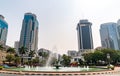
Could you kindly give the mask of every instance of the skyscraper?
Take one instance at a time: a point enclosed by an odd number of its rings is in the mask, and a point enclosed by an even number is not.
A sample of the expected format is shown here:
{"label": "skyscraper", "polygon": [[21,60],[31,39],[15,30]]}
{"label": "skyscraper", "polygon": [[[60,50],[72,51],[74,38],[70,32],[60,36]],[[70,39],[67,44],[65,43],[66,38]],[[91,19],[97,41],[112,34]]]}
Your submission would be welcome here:
{"label": "skyscraper", "polygon": [[100,30],[100,34],[102,47],[107,48],[116,49],[114,50],[119,50],[118,41],[118,37],[117,24],[112,22],[108,23],[101,24]]}
{"label": "skyscraper", "polygon": [[38,48],[38,24],[39,26],[36,15],[32,13],[25,13],[22,25],[21,34],[20,36],[19,47],[23,47],[23,46],[27,48],[28,52],[31,52],[29,51],[34,50],[36,52]]}
{"label": "skyscraper", "polygon": [[8,25],[6,21],[4,20],[4,16],[0,15],[0,44],[5,45],[6,43],[7,35],[8,29]]}
{"label": "skyscraper", "polygon": [[81,52],[85,50],[87,50],[90,49],[88,50],[93,49],[93,44],[92,31],[91,27],[92,23],[90,22],[87,21],[89,20],[80,20],[77,26],[77,30],[78,40],[78,50]]}
{"label": "skyscraper", "polygon": [[118,44],[120,50],[120,18],[117,22],[117,26],[118,34]]}

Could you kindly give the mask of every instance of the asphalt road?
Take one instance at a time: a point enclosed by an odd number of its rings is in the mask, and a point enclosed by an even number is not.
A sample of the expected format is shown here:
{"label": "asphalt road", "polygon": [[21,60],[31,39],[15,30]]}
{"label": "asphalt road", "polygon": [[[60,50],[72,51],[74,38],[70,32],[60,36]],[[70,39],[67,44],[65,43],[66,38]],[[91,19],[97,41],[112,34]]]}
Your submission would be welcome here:
{"label": "asphalt road", "polygon": [[[120,76],[120,73],[115,73],[117,74],[107,74],[95,75],[58,75],[61,76]],[[44,76],[42,75],[21,75],[9,74],[0,74],[0,76]],[[43,75],[46,76],[59,76],[57,75]]]}

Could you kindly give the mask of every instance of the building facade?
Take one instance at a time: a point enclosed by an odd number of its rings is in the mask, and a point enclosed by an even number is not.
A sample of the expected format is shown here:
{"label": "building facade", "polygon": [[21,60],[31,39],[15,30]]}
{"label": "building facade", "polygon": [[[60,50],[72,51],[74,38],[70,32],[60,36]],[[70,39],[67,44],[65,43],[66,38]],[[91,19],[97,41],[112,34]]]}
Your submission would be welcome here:
{"label": "building facade", "polygon": [[118,44],[120,50],[120,18],[117,22],[117,26],[118,34]]}
{"label": "building facade", "polygon": [[111,23],[107,23],[101,24],[100,28],[100,32],[101,42],[103,48],[109,48],[117,50],[119,50],[118,38],[118,34],[117,25],[116,23],[110,22]]}
{"label": "building facade", "polygon": [[15,49],[17,54],[19,54],[18,49],[19,51],[19,41],[15,41],[14,46]]}
{"label": "building facade", "polygon": [[37,53],[38,53],[39,57],[40,56],[42,55],[39,55],[45,53],[49,55],[51,52],[52,51],[42,48],[40,49],[39,49]]}
{"label": "building facade", "polygon": [[20,49],[22,47],[26,47],[29,53],[31,50],[35,50],[33,51],[37,52],[38,46],[38,24],[39,26],[38,21],[36,15],[32,13],[25,13],[22,25],[21,33],[20,38],[19,45]]}
{"label": "building facade", "polygon": [[91,30],[92,23],[90,22],[87,21],[89,20],[80,20],[77,26],[77,30],[78,42],[78,49],[81,53],[82,52],[85,50],[89,49],[93,49],[93,43],[92,32],[92,28]]}
{"label": "building facade", "polygon": [[68,56],[74,57],[78,56],[78,55],[77,51],[73,50],[68,50],[67,55],[68,53]]}
{"label": "building facade", "polygon": [[6,43],[7,38],[8,26],[7,22],[4,20],[4,16],[0,15],[0,43],[1,45],[5,45]]}

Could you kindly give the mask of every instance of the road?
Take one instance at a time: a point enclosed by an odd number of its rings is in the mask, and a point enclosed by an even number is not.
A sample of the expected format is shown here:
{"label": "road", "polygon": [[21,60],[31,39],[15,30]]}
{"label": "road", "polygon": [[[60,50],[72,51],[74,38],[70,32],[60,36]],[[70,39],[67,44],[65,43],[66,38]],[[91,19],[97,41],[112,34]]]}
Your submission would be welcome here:
{"label": "road", "polygon": [[[117,74],[107,74],[95,75],[58,75],[61,76],[120,76],[120,73],[115,73]],[[21,75],[9,74],[0,74],[0,76],[59,76],[57,75]]]}

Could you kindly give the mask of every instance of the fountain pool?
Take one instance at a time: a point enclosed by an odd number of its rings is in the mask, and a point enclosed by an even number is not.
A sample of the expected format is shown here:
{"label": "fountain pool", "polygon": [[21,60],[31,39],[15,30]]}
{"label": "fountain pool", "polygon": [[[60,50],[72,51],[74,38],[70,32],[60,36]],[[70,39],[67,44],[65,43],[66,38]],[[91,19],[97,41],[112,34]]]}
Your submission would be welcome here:
{"label": "fountain pool", "polygon": [[27,66],[24,68],[10,68],[7,70],[20,71],[31,71],[44,72],[79,72],[86,71],[84,72],[91,71],[100,71],[105,70],[107,69],[96,68],[82,67],[61,67],[58,69],[55,68],[57,67],[31,67]]}

